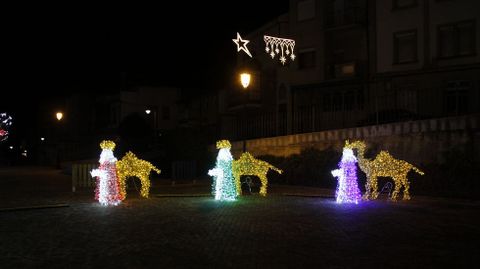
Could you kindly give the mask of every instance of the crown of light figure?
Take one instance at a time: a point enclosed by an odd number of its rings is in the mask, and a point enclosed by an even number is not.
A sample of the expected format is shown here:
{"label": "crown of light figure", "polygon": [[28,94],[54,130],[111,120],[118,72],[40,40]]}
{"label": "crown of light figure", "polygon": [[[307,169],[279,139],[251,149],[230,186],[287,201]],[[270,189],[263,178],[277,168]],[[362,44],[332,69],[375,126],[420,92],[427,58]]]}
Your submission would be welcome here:
{"label": "crown of light figure", "polygon": [[113,151],[115,147],[116,146],[114,142],[109,140],[105,140],[100,143],[100,146],[103,150],[108,149]]}
{"label": "crown of light figure", "polygon": [[227,148],[230,149],[231,147],[231,145],[229,141],[227,140],[219,140],[221,141],[217,141],[216,146],[217,149]]}

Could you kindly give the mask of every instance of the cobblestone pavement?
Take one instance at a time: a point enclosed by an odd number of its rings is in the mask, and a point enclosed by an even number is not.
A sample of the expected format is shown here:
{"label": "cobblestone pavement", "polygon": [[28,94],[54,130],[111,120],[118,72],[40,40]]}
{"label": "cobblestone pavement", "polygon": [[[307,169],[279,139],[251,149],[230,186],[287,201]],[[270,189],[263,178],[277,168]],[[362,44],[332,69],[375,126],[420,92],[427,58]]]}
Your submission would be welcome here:
{"label": "cobblestone pavement", "polygon": [[[0,211],[0,268],[241,268],[420,268],[447,267],[462,268],[471,267],[479,262],[480,223],[479,219],[480,205],[476,202],[451,202],[423,199],[395,203],[386,201],[365,202],[359,205],[338,205],[330,198],[299,196],[286,196],[274,193],[265,198],[256,195],[244,196],[234,202],[219,203],[208,197],[155,197],[142,199],[132,194],[118,207],[104,207],[93,202],[90,194],[77,194],[73,196],[58,190],[58,195],[51,198],[49,202],[67,202],[69,207],[27,210]],[[43,190],[43,195],[31,196],[29,201],[33,203],[53,195],[52,190]],[[10,196],[4,195],[0,201],[9,204],[5,197],[14,197],[10,191]],[[25,196],[19,195],[22,204],[29,200]],[[192,188],[184,187],[186,192]],[[3,189],[0,194],[8,193]]]}

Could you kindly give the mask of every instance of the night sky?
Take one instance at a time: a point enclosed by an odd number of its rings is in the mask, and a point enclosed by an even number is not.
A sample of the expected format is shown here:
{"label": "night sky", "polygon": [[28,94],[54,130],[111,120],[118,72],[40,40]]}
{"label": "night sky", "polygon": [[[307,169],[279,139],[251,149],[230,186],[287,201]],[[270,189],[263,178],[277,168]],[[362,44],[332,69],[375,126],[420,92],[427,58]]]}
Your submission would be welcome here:
{"label": "night sky", "polygon": [[160,85],[217,90],[227,85],[234,68],[234,60],[237,54],[235,45],[231,40],[238,30],[243,36],[267,22],[288,11],[288,0],[274,1],[257,1],[250,0],[241,2],[229,1],[198,1],[194,2],[176,1],[168,4],[164,1],[150,4],[128,4],[116,3],[109,6],[83,3],[73,4],[14,4],[3,10],[8,14],[2,32],[2,62],[3,68],[1,112],[6,111],[16,117],[15,122],[19,127],[29,125],[28,116],[33,110],[37,102],[42,102],[42,98],[54,98],[58,96],[68,96],[71,92],[86,91],[105,92],[117,90],[121,87],[121,73],[125,71],[130,85]]}
{"label": "night sky", "polygon": [[205,87],[221,86],[223,71],[231,68],[236,53],[235,46],[231,40],[238,31],[244,35],[288,10],[288,0],[276,1],[249,1],[239,2],[225,1],[205,3],[204,1],[194,3],[179,1],[166,5],[162,2],[155,5],[131,5],[101,6],[91,5],[49,6],[33,7],[26,11],[17,10],[19,16],[6,27],[2,44],[5,58],[4,63],[8,64],[7,79],[11,87],[36,86],[38,93],[62,91],[78,86],[82,89],[116,87],[119,80],[119,73],[125,70],[132,80],[162,85]]}

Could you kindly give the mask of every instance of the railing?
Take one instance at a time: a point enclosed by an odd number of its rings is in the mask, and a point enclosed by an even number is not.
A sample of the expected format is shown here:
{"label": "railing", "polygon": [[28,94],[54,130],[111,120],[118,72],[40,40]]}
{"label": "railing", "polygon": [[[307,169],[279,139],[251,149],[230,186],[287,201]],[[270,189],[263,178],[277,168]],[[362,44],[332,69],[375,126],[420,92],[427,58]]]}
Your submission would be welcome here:
{"label": "railing", "polygon": [[72,164],[72,192],[76,192],[77,188],[91,188],[95,186],[95,181],[96,180],[91,177],[90,171],[96,168],[98,166],[95,164],[90,163],[86,164]]}
{"label": "railing", "polygon": [[194,179],[196,178],[196,161],[176,161],[172,162],[172,169],[171,174],[172,180]]}

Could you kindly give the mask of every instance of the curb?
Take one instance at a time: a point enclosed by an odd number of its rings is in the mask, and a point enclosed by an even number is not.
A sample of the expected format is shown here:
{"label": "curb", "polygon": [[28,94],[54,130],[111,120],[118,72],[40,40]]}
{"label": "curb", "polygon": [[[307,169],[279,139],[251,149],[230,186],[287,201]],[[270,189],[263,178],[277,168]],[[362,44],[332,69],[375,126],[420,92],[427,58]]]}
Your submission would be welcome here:
{"label": "curb", "polygon": [[44,205],[34,206],[20,207],[4,208],[0,208],[0,212],[19,211],[29,210],[42,209],[59,208],[68,207],[71,205],[67,204],[54,204],[50,205]]}
{"label": "curb", "polygon": [[213,195],[209,194],[158,194],[153,197],[163,198],[174,197],[210,197]]}

